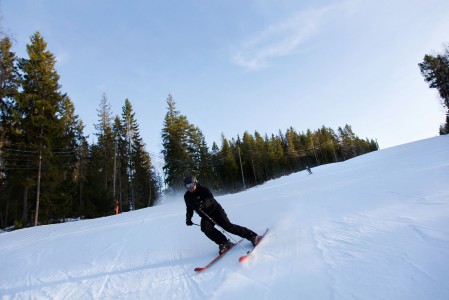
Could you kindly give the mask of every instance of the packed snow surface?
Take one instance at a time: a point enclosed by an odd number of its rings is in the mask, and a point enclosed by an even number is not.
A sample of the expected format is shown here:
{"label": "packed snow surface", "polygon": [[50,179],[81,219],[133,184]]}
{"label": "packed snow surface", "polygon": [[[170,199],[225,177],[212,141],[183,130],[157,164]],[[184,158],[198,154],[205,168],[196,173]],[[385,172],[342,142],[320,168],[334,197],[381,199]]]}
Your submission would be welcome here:
{"label": "packed snow surface", "polygon": [[[239,263],[238,258],[246,252],[237,246],[203,274],[194,272],[194,268],[204,266],[217,255],[218,247],[205,237],[198,226],[186,227],[185,222],[185,205],[181,194],[155,207],[104,218],[31,228],[0,234],[0,295],[2,299],[357,299],[449,299],[449,136],[441,136],[378,151],[343,162],[316,167],[311,175],[301,172],[272,181],[238,194],[216,197],[225,209],[232,222],[245,226],[259,233],[270,227],[270,231],[250,259],[244,263]],[[245,240],[241,245],[250,250],[250,243]],[[200,223],[195,214],[193,222]]]}

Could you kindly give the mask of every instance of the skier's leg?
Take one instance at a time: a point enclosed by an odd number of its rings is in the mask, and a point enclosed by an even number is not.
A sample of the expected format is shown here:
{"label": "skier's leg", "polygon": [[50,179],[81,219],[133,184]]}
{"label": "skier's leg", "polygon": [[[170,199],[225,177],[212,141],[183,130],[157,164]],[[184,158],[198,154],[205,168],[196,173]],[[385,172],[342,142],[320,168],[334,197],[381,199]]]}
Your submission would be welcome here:
{"label": "skier's leg", "polygon": [[211,217],[215,222],[225,230],[230,233],[237,235],[241,237],[249,240],[253,237],[257,235],[256,233],[249,229],[248,228],[231,223],[226,213],[220,204],[213,213]]}
{"label": "skier's leg", "polygon": [[202,232],[204,232],[206,236],[217,244],[219,245],[227,242],[227,238],[219,231],[215,228],[213,223],[206,218],[202,218],[201,221],[201,228]]}

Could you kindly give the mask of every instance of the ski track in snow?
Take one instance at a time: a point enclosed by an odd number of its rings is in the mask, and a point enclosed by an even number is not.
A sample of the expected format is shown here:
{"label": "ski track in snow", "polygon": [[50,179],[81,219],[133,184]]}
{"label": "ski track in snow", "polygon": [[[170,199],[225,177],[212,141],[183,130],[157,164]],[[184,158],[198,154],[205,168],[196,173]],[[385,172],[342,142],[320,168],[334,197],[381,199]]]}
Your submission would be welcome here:
{"label": "ski track in snow", "polygon": [[[347,216],[314,229],[315,239],[329,268],[329,272],[332,277],[336,299],[365,299],[365,289],[375,283],[380,287],[373,290],[372,299],[381,299],[387,288],[396,298],[419,299],[428,299],[429,291],[445,285],[446,278],[432,275],[427,269],[435,269],[436,265],[431,265],[442,262],[447,264],[448,242],[449,233],[444,237],[439,233],[442,229],[439,222],[435,227],[428,224],[439,218],[447,221],[449,217],[447,207],[439,213],[435,213],[433,207],[431,213],[427,214],[427,204],[413,203],[408,205],[391,207],[385,207],[378,211],[365,212]],[[440,251],[434,251],[439,257],[434,261],[421,262],[421,257],[426,251],[429,246]],[[408,282],[406,291],[397,286],[398,277],[404,282]],[[361,288],[349,291],[341,288],[349,285]],[[394,234],[400,240],[391,240],[392,232]],[[414,241],[414,247],[410,249],[411,241]],[[351,277],[351,272],[357,275]],[[373,261],[378,263],[377,268]],[[422,248],[423,252],[419,253]]]}
{"label": "ski track in snow", "polygon": [[[273,180],[242,193],[216,197],[224,207],[231,221],[261,233],[270,226],[270,231],[248,261],[239,264],[238,259],[245,252],[239,247],[235,247],[207,271],[197,274],[193,268],[206,265],[217,253],[217,246],[206,238],[197,226],[185,227],[185,208],[181,195],[165,200],[162,205],[116,216],[26,229],[0,234],[0,299],[18,299],[318,299],[449,299],[449,213],[449,137],[444,136],[374,152],[348,161],[314,168],[312,176],[302,172]],[[250,243],[244,239],[242,245],[250,250]],[[194,222],[199,223],[198,217],[194,215]]]}

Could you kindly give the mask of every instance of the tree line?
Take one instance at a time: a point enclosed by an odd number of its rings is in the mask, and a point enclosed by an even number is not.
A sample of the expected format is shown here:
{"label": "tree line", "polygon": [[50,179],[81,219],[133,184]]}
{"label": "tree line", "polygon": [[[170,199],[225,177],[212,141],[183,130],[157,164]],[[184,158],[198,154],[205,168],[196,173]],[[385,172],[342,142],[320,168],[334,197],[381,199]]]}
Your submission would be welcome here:
{"label": "tree line", "polygon": [[376,140],[361,139],[355,135],[350,125],[339,127],[336,131],[325,126],[315,131],[298,132],[291,127],[284,133],[262,135],[257,131],[253,134],[246,132],[240,137],[229,139],[222,135],[220,148],[214,141],[210,151],[206,143],[204,135],[200,129],[189,122],[186,116],[177,111],[174,98],[170,94],[167,99],[168,110],[164,120],[164,124],[162,132],[165,182],[170,190],[184,189],[182,181],[185,175],[194,174],[205,184],[211,187],[217,192],[226,193],[239,191],[285,175],[304,170],[307,166],[311,167],[345,160],[379,149]]}
{"label": "tree line", "polygon": [[299,132],[292,128],[272,135],[246,132],[240,137],[229,139],[222,135],[220,146],[214,142],[210,149],[206,144],[204,133],[176,109],[176,103],[170,94],[167,99],[167,112],[164,119],[161,133],[164,162],[162,176],[154,166],[140,134],[140,130],[131,102],[126,98],[120,115],[113,115],[107,95],[103,93],[97,112],[98,119],[95,125],[95,140],[89,143],[89,137],[84,134],[84,124],[75,111],[75,106],[69,96],[61,91],[55,57],[47,48],[47,44],[40,33],[36,32],[30,38],[30,43],[26,46],[28,58],[20,58],[13,52],[10,38],[4,34],[0,39],[0,224],[3,229],[10,226],[17,228],[65,221],[72,218],[90,218],[111,215],[116,207],[121,212],[153,206],[162,193],[185,189],[182,180],[185,175],[192,174],[219,193],[236,192],[278,177],[302,170],[307,166],[311,167],[344,160],[379,149],[375,140],[361,139],[356,136],[349,125],[333,130],[324,126],[314,131]]}
{"label": "tree line", "polygon": [[130,101],[126,99],[120,116],[113,115],[106,95],[103,95],[98,111],[98,122],[95,126],[96,142],[89,144],[83,132],[84,128],[83,123],[75,112],[75,107],[69,96],[61,92],[58,73],[55,68],[56,61],[54,55],[47,49],[47,45],[40,33],[36,32],[30,39],[27,49],[28,58],[19,58],[12,50],[12,44],[9,36],[3,36],[0,40],[0,184],[0,224],[3,228],[13,225],[17,228],[27,226],[65,221],[69,218],[90,218],[109,215],[113,213],[115,205],[119,206],[119,211],[126,211],[154,205],[161,188],[160,181],[140,135],[140,130]]}

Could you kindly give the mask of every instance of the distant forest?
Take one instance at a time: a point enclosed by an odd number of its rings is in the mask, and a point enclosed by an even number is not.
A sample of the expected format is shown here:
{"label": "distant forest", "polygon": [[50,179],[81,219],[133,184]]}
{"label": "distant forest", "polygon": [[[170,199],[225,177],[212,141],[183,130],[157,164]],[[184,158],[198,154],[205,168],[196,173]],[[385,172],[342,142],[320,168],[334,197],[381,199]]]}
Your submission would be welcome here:
{"label": "distant forest", "polygon": [[379,149],[376,141],[357,137],[349,124],[334,130],[324,126],[320,129],[301,132],[291,128],[270,135],[266,134],[244,132],[242,136],[230,139],[222,136],[220,145],[214,143],[209,149],[202,131],[177,110],[175,101],[170,94],[166,100],[167,112],[162,123],[162,154],[164,158],[163,174],[159,174],[153,165],[140,134],[140,128],[130,101],[126,98],[120,115],[113,115],[107,96],[103,94],[97,110],[98,121],[95,126],[96,141],[90,144],[84,132],[83,122],[75,112],[75,106],[69,96],[61,91],[55,57],[47,48],[47,44],[40,32],[31,35],[27,50],[28,58],[20,58],[13,52],[11,39],[6,35],[0,36],[0,84],[0,227],[9,230],[82,218],[93,218],[153,206],[162,194],[185,189],[181,181],[185,175],[192,174],[219,194],[237,192],[275,178],[316,166],[345,160]]}
{"label": "distant forest", "polygon": [[314,131],[298,132],[289,127],[284,133],[280,131],[276,134],[265,134],[244,132],[243,136],[229,140],[223,135],[220,147],[214,142],[210,151],[206,144],[204,136],[199,128],[188,122],[187,117],[178,112],[173,98],[170,94],[167,99],[168,111],[165,117],[162,132],[165,182],[170,190],[184,189],[182,179],[187,174],[196,175],[199,180],[217,192],[227,193],[237,191],[260,184],[268,180],[303,170],[308,166],[311,167],[346,160],[378,149],[377,141],[357,138],[350,125],[346,125],[342,128],[338,128],[337,132],[330,128],[324,127]]}

